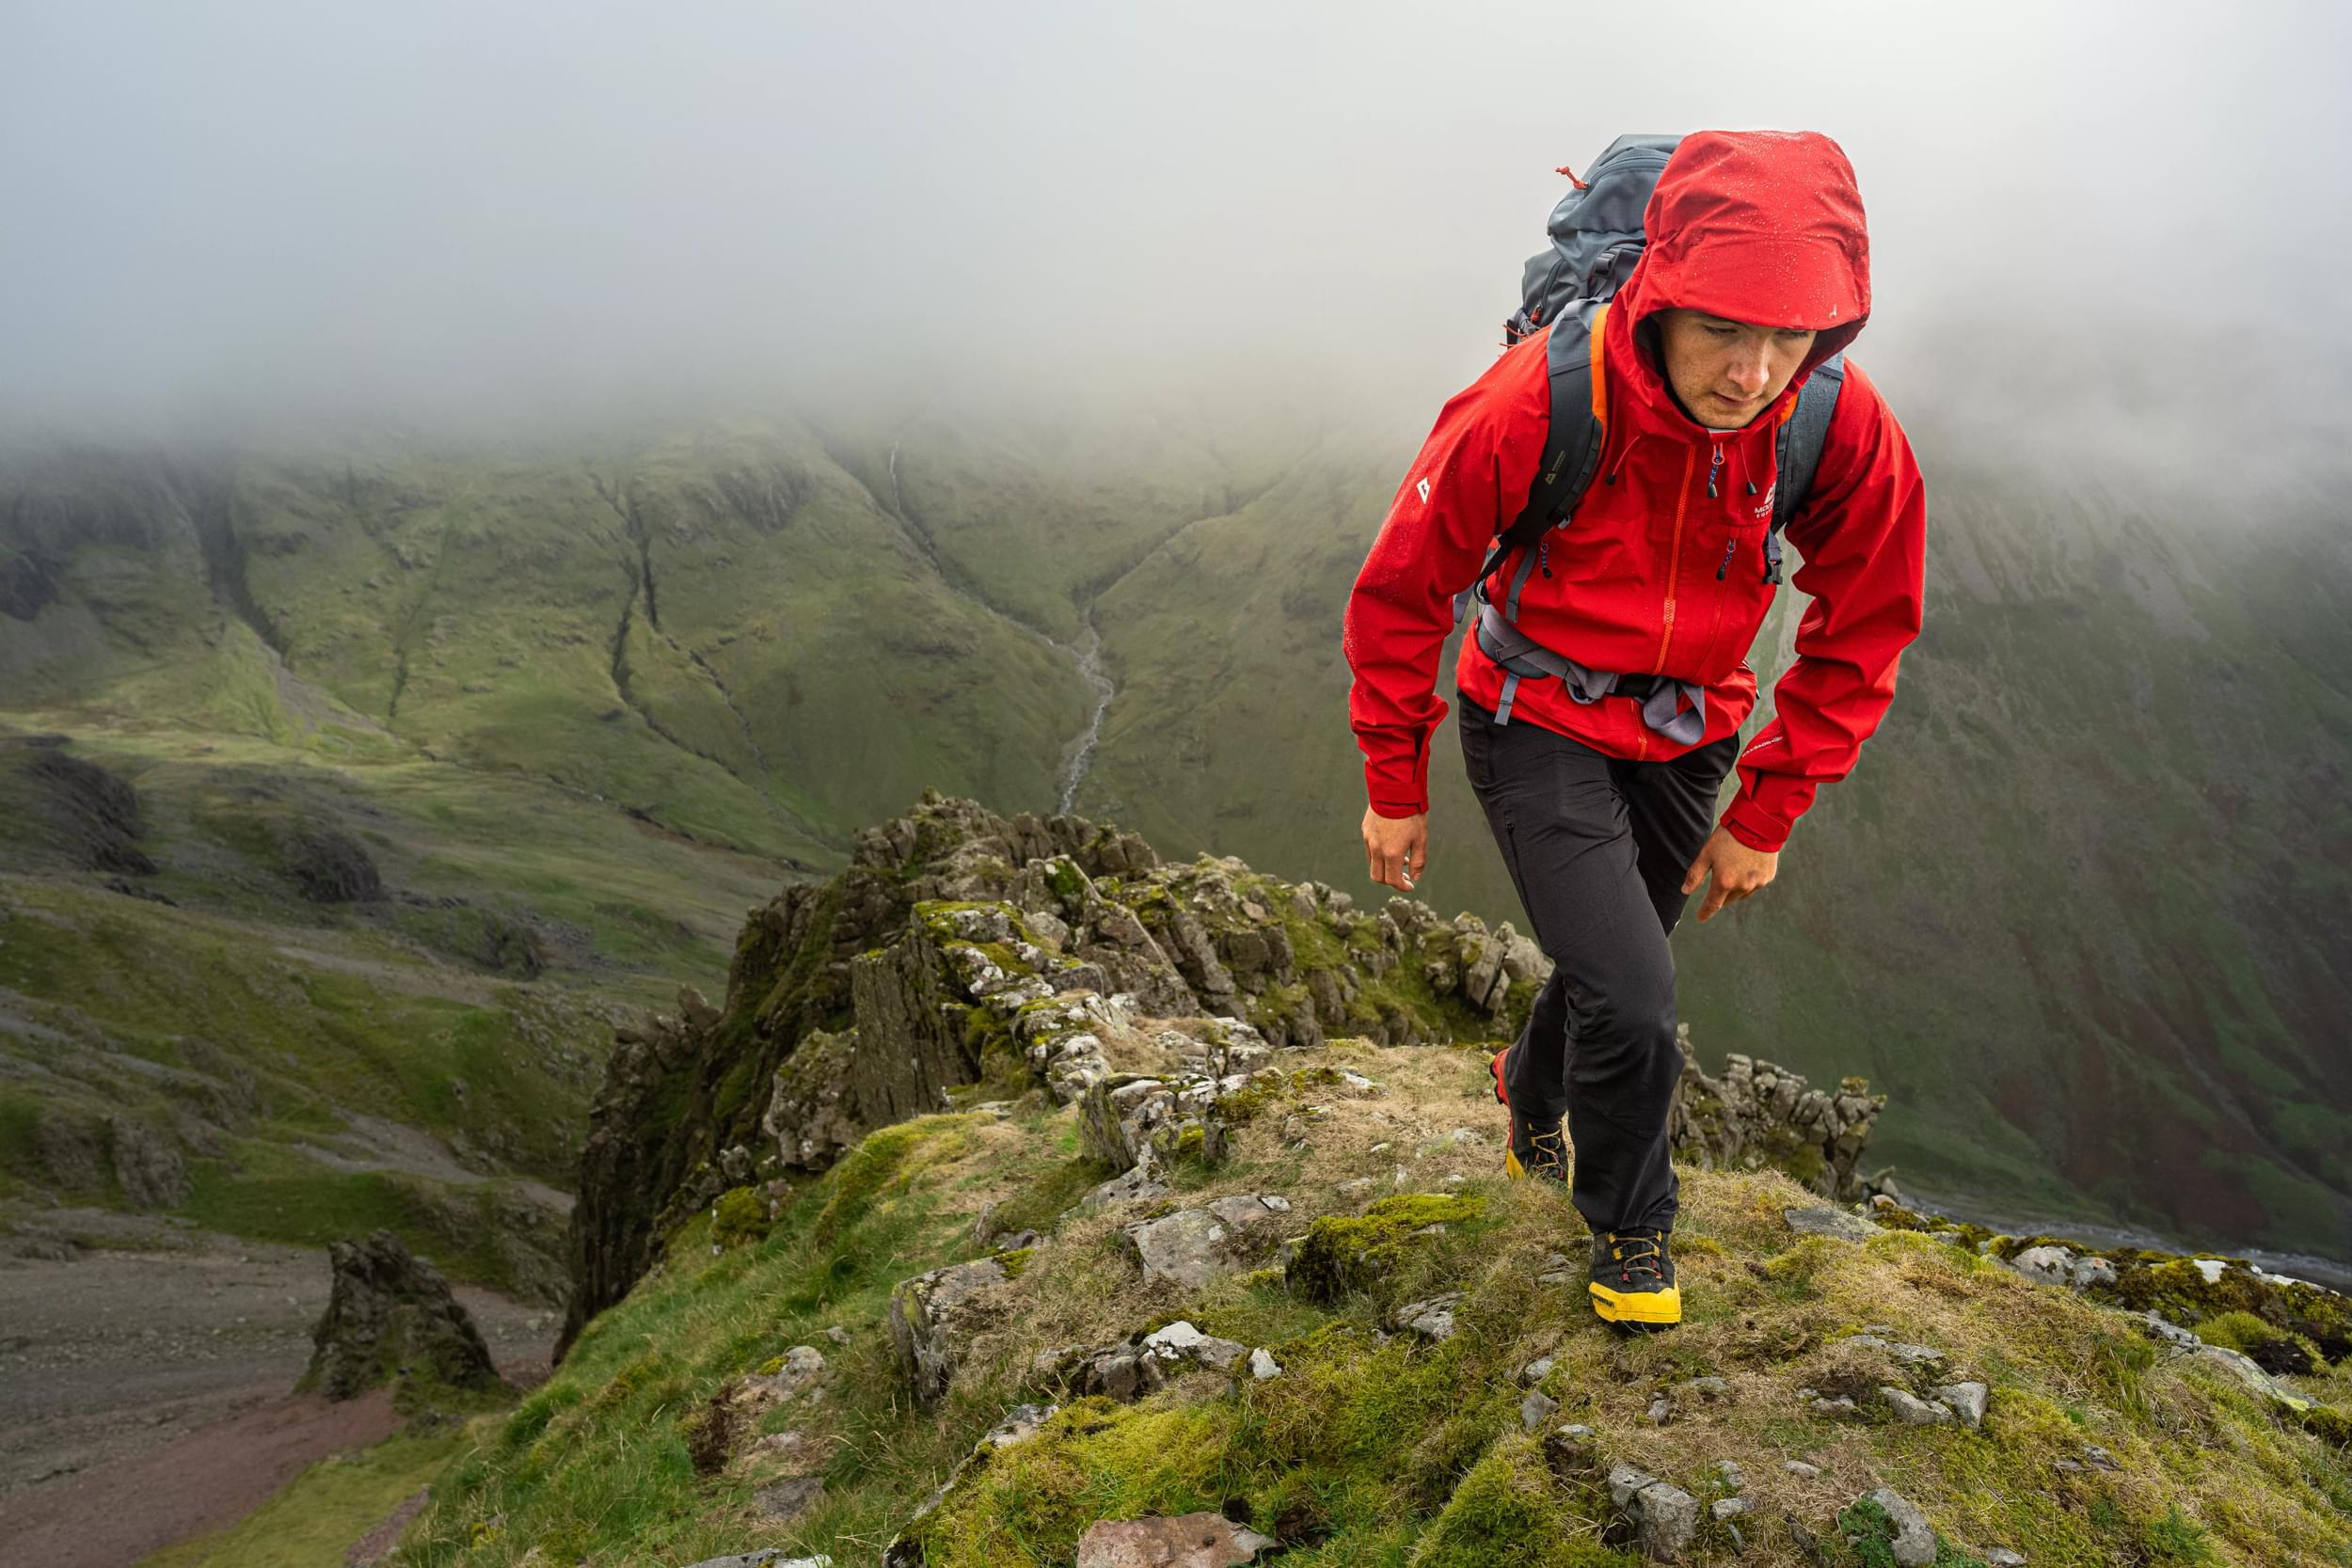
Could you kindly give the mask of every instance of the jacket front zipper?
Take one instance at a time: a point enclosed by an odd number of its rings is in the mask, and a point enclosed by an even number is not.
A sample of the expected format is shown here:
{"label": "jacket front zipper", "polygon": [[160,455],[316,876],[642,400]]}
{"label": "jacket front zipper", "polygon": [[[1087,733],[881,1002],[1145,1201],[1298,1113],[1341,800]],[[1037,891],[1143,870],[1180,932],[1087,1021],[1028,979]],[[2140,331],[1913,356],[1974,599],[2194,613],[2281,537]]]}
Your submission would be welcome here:
{"label": "jacket front zipper", "polygon": [[1674,629],[1677,609],[1680,544],[1695,463],[1696,447],[1687,448],[1685,472],[1677,495],[1677,503],[1670,548],[1669,570],[1662,609],[1662,628],[1660,651],[1652,673],[1662,673]]}

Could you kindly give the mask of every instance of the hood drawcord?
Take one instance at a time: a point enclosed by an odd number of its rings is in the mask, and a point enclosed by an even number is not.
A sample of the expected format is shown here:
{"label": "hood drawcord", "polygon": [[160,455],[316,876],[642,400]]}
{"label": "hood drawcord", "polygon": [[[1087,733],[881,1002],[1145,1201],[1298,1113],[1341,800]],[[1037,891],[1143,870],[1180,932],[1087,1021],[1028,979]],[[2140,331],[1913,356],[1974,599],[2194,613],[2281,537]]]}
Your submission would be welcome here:
{"label": "hood drawcord", "polygon": [[1724,463],[1724,451],[1720,443],[1715,443],[1713,447],[1708,483],[1707,495],[1710,499],[1716,499],[1718,495],[1717,480]]}
{"label": "hood drawcord", "polygon": [[1648,433],[1637,430],[1629,436],[1628,440],[1603,476],[1604,484],[1614,485],[1634,446]]}

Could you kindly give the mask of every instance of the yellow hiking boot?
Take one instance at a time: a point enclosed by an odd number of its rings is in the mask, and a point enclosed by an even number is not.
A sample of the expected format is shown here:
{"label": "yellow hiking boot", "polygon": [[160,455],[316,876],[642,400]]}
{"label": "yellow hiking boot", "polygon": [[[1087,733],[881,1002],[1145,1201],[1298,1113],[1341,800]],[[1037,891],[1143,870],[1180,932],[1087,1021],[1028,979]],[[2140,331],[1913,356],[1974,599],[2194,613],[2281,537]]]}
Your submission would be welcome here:
{"label": "yellow hiking boot", "polygon": [[1681,1305],[1665,1230],[1649,1227],[1595,1233],[1592,1243],[1589,1291],[1596,1313],[1605,1321],[1631,1329],[1653,1330],[1674,1326],[1681,1321]]}
{"label": "yellow hiking boot", "polygon": [[1512,1109],[1503,1074],[1503,1064],[1510,1048],[1495,1053],[1490,1063],[1495,1099],[1508,1112],[1509,1131],[1504,1155],[1505,1173],[1516,1180],[1534,1178],[1565,1185],[1569,1176],[1567,1149],[1560,1124],[1555,1120],[1547,1127],[1534,1127]]}

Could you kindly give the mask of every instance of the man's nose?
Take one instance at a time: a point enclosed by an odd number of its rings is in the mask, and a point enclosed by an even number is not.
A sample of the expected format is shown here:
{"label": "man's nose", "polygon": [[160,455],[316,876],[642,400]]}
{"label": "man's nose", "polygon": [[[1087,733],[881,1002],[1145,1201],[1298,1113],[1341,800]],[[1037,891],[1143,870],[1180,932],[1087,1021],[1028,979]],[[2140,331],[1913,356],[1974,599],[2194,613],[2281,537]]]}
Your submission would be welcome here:
{"label": "man's nose", "polygon": [[1749,398],[1758,395],[1769,383],[1769,367],[1765,356],[1761,352],[1751,355],[1741,355],[1732,360],[1729,372],[1733,384]]}

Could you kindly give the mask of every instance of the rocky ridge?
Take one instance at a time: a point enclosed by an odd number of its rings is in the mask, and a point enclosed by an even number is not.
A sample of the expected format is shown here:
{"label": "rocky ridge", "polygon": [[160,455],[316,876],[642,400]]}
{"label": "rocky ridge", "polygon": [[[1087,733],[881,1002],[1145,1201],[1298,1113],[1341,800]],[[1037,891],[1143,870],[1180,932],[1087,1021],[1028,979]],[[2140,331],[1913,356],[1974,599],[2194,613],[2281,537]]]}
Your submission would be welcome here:
{"label": "rocky ridge", "polygon": [[[1375,914],[1222,860],[1165,866],[1125,834],[1073,819],[1008,820],[936,797],[871,835],[868,866],[756,913],[722,1009],[692,996],[617,1051],[597,1136],[660,1145],[665,1101],[691,1128],[693,1098],[736,1084],[744,1127],[644,1209],[653,1268],[584,1328],[564,1368],[492,1447],[517,1457],[469,1471],[420,1528],[451,1565],[536,1541],[556,1556],[624,1544],[570,1499],[626,1496],[631,1517],[669,1520],[700,1553],[876,1550],[892,1568],[1016,1562],[1521,1561],[1565,1568],[1739,1560],[1839,1567],[2294,1560],[2352,1545],[2352,1370],[2334,1293],[2231,1259],[2093,1254],[2053,1238],[1991,1237],[1914,1209],[1861,1165],[1883,1100],[1856,1079],[1820,1089],[1769,1061],[1736,1055],[1711,1073],[1689,1055],[1670,1119],[1685,1196],[1674,1246],[1691,1309],[1671,1336],[1613,1334],[1584,1303],[1583,1226],[1550,1186],[1505,1180],[1485,1060],[1543,972],[1511,973],[1513,934],[1392,900]],[[638,1455],[669,1443],[695,1482],[672,1490]],[[1316,972],[1344,1012],[1321,1016]]]}
{"label": "rocky ridge", "polygon": [[1207,1053],[1228,1030],[1245,1051],[1311,1048],[1337,1032],[1400,1045],[1508,1035],[1549,965],[1530,939],[1466,913],[1447,921],[1420,902],[1392,897],[1380,911],[1358,910],[1349,895],[1312,882],[1287,884],[1226,857],[1168,865],[1140,837],[1074,816],[997,816],[974,802],[930,793],[907,815],[859,833],[850,867],[826,882],[789,886],[746,923],[721,1006],[684,990],[677,1011],[622,1028],[583,1147],[572,1235],[574,1287],[564,1342],[656,1260],[660,1238],[729,1188],[825,1169],[869,1130],[946,1108],[968,1086],[1011,1095],[1036,1083],[1069,1103],[1113,1071],[1104,1038],[1138,1020],[1187,1020]]}

